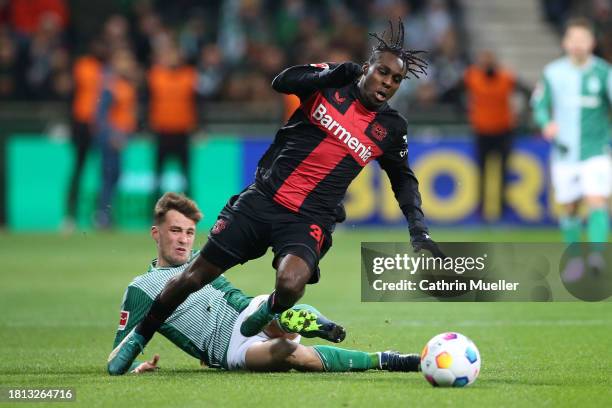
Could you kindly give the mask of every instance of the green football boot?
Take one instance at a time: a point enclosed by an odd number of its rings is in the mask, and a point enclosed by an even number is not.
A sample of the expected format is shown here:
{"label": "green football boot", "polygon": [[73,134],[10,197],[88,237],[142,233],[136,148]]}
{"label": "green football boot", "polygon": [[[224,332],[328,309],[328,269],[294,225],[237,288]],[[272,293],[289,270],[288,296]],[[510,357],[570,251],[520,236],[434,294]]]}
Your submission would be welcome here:
{"label": "green football boot", "polygon": [[311,338],[318,337],[334,343],[340,343],[346,338],[346,332],[343,327],[328,319],[312,306],[305,304],[301,304],[293,307],[283,312],[278,318],[279,326],[285,331],[291,333],[297,333],[307,338]]}
{"label": "green football boot", "polygon": [[136,333],[134,328],[110,354],[108,358],[107,370],[110,375],[123,375],[128,371],[139,353],[142,353],[146,343],[144,337]]}

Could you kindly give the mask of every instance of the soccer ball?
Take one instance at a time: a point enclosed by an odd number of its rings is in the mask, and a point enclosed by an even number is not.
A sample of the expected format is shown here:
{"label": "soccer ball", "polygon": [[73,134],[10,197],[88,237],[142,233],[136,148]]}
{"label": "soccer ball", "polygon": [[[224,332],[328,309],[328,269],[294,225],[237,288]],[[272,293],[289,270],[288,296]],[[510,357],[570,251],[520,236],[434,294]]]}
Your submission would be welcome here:
{"label": "soccer ball", "polygon": [[447,387],[464,387],[473,383],[476,379],[479,373],[481,365],[481,361],[480,354],[475,344],[468,338],[462,334],[451,332],[440,334],[432,338],[424,348],[421,354],[421,369],[427,381],[434,386]]}

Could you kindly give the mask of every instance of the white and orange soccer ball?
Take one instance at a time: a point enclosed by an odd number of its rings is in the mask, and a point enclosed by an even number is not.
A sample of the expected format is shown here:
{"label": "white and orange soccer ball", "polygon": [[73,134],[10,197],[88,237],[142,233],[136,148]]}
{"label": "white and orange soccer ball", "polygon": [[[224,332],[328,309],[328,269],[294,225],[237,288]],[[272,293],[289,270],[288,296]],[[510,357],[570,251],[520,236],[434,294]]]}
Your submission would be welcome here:
{"label": "white and orange soccer ball", "polygon": [[434,386],[447,387],[464,387],[474,383],[479,374],[481,366],[481,359],[479,351],[475,344],[469,338],[459,333],[449,332],[440,334],[432,338],[424,348],[421,354],[421,369],[427,381]]}

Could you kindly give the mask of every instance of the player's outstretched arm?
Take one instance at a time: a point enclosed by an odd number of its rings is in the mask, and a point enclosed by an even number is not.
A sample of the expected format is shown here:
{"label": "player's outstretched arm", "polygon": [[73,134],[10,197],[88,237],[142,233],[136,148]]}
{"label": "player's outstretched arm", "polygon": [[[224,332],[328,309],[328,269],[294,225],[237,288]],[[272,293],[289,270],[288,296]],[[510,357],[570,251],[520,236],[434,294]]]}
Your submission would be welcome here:
{"label": "player's outstretched arm", "polygon": [[[126,337],[143,318],[151,305],[152,301],[142,290],[134,286],[130,285],[125,291],[121,308],[119,325],[117,329],[113,345],[113,349],[117,348]],[[142,363],[139,361],[134,361],[128,371],[131,372]],[[113,354],[111,351],[111,357]]]}
{"label": "player's outstretched arm", "polygon": [[446,255],[440,250],[436,242],[433,241],[428,234],[424,232],[425,233],[411,235],[411,244],[413,248],[416,252],[420,252],[422,250],[426,250],[432,254],[436,258],[440,258],[445,259]]}
{"label": "player's outstretched arm", "polygon": [[347,85],[353,82],[361,76],[362,72],[362,67],[353,62],[345,62],[340,64],[316,64],[295,66],[286,69],[273,79],[272,85],[273,89],[281,93],[298,95],[301,99],[306,98],[315,91],[324,88],[335,87],[339,88]]}
{"label": "player's outstretched arm", "polygon": [[429,235],[423,212],[421,208],[422,202],[418,186],[418,181],[414,173],[408,163],[408,150],[405,124],[398,128],[399,133],[404,135],[396,141],[394,148],[388,149],[390,150],[377,160],[388,176],[396,199],[408,223],[412,246],[416,252],[424,249],[430,252],[434,257],[445,258],[445,256]]}
{"label": "player's outstretched arm", "polygon": [[552,100],[552,92],[550,84],[544,74],[537,84],[531,96],[531,105],[533,113],[533,119],[544,132],[545,137],[550,140],[554,136],[547,128],[552,120],[550,111]]}

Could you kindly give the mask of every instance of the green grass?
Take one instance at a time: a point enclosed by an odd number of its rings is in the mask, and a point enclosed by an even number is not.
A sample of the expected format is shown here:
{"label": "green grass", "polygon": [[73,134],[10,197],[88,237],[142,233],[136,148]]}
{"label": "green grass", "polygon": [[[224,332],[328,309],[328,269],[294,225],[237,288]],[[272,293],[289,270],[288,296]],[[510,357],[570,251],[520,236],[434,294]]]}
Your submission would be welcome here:
{"label": "green grass", "polygon": [[[69,236],[0,234],[0,387],[75,387],[78,403],[56,404],[52,406],[181,406],[369,406],[552,406],[608,406],[612,400],[612,354],[609,347],[612,330],[612,303],[360,303],[359,241],[401,241],[408,237],[404,230],[340,230],[335,236],[334,248],[322,263],[323,276],[320,284],[308,288],[304,300],[347,326],[349,335],[343,346],[371,351],[393,348],[405,351],[420,351],[427,339],[440,332],[454,329],[471,337],[479,347],[483,360],[481,375],[473,387],[465,389],[434,389],[418,374],[377,372],[336,374],[308,373],[258,374],[200,369],[197,363],[158,335],[147,348],[147,356],[160,353],[162,370],[152,375],[111,377],[105,374],[105,362],[114,336],[122,293],[133,276],[144,272],[155,248],[146,234],[80,234]],[[437,240],[506,241],[557,241],[559,235],[554,230],[435,231]],[[274,282],[269,255],[228,272],[227,277],[249,294],[269,292]]]}

